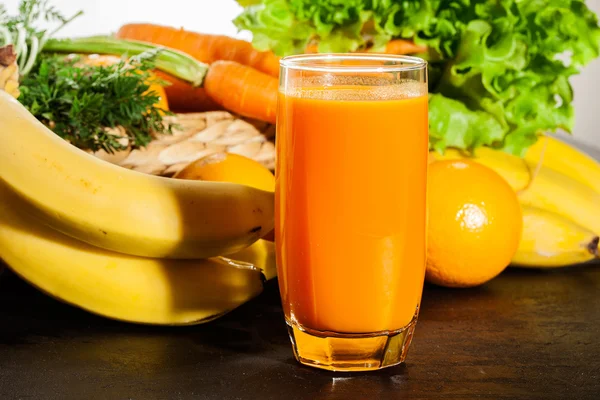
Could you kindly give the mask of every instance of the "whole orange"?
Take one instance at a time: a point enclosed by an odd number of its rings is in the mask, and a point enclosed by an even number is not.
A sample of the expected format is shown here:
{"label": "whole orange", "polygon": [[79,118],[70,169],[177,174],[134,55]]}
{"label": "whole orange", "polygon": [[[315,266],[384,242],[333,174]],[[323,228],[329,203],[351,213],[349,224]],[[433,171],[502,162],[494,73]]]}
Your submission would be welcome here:
{"label": "whole orange", "polygon": [[470,160],[435,161],[429,165],[428,184],[429,219],[428,234],[428,256],[426,278],[428,282],[447,287],[468,287],[480,285],[490,280],[502,272],[509,264],[518,247],[522,228],[522,217],[520,205],[516,194],[505,180],[493,170]]}
{"label": "whole orange", "polygon": [[185,168],[174,175],[174,178],[181,179],[210,181],[235,183],[244,185],[271,192],[275,192],[275,177],[269,169],[257,161],[241,155],[223,152],[219,152],[201,158],[189,164]]}

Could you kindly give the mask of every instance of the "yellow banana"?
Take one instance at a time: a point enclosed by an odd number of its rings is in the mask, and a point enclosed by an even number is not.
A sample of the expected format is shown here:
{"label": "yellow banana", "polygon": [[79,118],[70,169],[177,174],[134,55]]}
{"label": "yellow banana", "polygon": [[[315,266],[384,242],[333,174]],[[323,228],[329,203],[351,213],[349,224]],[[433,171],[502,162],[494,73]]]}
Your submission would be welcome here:
{"label": "yellow banana", "polygon": [[535,169],[540,162],[543,167],[555,170],[589,187],[600,193],[600,163],[595,160],[591,157],[566,143],[552,136],[540,136],[537,142],[529,148],[524,158],[529,164],[531,168]]}
{"label": "yellow banana", "polygon": [[260,268],[266,280],[271,280],[277,276],[277,272],[275,252],[275,246],[274,242],[267,240],[261,239],[248,247],[227,257],[233,258],[237,261],[247,262]]}
{"label": "yellow banana", "polygon": [[523,267],[536,267],[547,268],[567,266],[587,262],[598,258],[598,247],[599,237],[592,232],[575,224],[561,216],[536,207],[522,206],[523,218],[523,228],[521,240],[519,247],[512,260],[512,265]]}
{"label": "yellow banana", "polygon": [[274,194],[239,184],[171,179],[153,176],[125,169],[103,161],[71,145],[53,133],[36,119],[18,102],[0,90],[0,179],[30,205],[29,210],[41,222],[69,236],[101,248],[132,255],[163,258],[203,258],[234,253],[243,249],[273,229],[274,221]]}
{"label": "yellow banana", "polygon": [[593,232],[600,232],[600,194],[588,186],[569,177],[556,170],[542,166],[535,174],[525,160],[490,148],[480,148],[472,158],[459,151],[452,149],[447,150],[444,155],[432,154],[433,159],[460,159],[469,158],[493,169],[506,179],[509,184],[517,191],[521,204],[540,208],[560,215],[576,224]]}
{"label": "yellow banana", "polygon": [[[200,260],[177,260],[144,258],[106,251],[68,237],[50,228],[39,224],[23,213],[21,200],[0,184],[0,257],[20,276],[45,292],[59,299],[94,313],[115,319],[138,323],[169,325],[182,325],[203,323],[223,315],[258,295],[263,289],[262,271],[250,264],[222,257]],[[273,263],[273,249],[261,240],[245,251],[244,258],[249,261],[258,261],[265,266]]]}
{"label": "yellow banana", "polygon": [[532,179],[532,175],[527,163],[522,158],[516,157],[507,153],[484,147],[477,150],[475,155],[452,148],[445,150],[444,154],[440,154],[432,151],[430,154],[430,159],[434,160],[465,159],[471,159],[494,170],[502,176],[516,192],[527,188]]}

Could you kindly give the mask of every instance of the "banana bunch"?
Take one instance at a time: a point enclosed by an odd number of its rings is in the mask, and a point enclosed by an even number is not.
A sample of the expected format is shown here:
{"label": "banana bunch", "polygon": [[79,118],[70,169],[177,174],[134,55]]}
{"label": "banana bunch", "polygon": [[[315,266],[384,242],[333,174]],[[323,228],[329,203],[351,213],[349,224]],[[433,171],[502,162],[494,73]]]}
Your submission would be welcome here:
{"label": "banana bunch", "polygon": [[522,206],[523,216],[523,233],[519,248],[512,261],[512,265],[523,267],[559,267],[578,264],[599,258],[598,246],[600,230],[600,164],[590,157],[556,138],[543,135],[528,151],[525,157],[521,158],[488,148],[477,149],[473,156],[453,149],[448,150],[443,155],[431,153],[433,159],[458,159],[469,158],[493,169],[503,177],[517,193]]}
{"label": "banana bunch", "polygon": [[195,259],[231,254],[243,249],[271,231],[274,225],[274,193],[232,183],[195,181],[163,178],[125,169],[108,163],[71,145],[44,126],[17,101],[0,91],[0,179],[23,200],[23,205],[36,219],[66,235],[100,248],[131,255],[160,258]]}
{"label": "banana bunch", "polygon": [[50,295],[94,313],[115,319],[139,323],[171,325],[195,324],[209,321],[241,305],[261,292],[264,280],[275,277],[274,244],[260,239],[274,228],[273,193],[235,184],[169,179],[144,174],[112,165],[70,145],[41,124],[19,102],[0,90],[0,257],[16,273]]}
{"label": "banana bunch", "polygon": [[0,91],[4,91],[16,98],[19,96],[19,71],[17,63],[17,56],[12,45],[8,45],[0,47]]}

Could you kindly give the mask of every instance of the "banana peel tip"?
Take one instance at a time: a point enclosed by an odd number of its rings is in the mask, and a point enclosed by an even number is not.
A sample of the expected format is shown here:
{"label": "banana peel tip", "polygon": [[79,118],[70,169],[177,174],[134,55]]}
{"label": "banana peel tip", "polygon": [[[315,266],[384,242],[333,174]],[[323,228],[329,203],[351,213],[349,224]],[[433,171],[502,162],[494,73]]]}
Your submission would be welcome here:
{"label": "banana peel tip", "polygon": [[600,256],[598,248],[600,241],[600,236],[596,236],[588,243],[587,248],[589,252],[598,258]]}

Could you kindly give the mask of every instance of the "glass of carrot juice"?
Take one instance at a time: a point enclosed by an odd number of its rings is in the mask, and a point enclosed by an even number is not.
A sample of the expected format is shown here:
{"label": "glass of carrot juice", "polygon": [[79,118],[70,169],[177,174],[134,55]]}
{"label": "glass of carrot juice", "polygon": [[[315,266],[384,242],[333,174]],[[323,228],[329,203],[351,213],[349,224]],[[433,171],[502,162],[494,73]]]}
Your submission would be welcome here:
{"label": "glass of carrot juice", "polygon": [[428,97],[426,61],[405,55],[353,54],[310,54],[285,57],[281,60],[276,142],[277,147],[275,228],[279,284],[286,321],[295,357],[302,364],[334,371],[354,371],[375,370],[404,362],[416,324],[423,287],[426,259],[426,183],[428,151]]}

